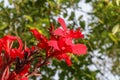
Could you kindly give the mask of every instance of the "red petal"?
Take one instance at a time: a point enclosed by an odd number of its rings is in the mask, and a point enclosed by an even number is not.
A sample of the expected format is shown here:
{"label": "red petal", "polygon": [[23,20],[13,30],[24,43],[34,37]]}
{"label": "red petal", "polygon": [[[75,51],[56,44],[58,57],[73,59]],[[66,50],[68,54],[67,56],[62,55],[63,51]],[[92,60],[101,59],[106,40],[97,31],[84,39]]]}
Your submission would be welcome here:
{"label": "red petal", "polygon": [[0,80],[7,80],[9,77],[9,66],[7,66],[4,71],[2,75],[2,79]]}
{"label": "red petal", "polygon": [[0,40],[3,45],[3,49],[5,50],[8,55],[10,55],[10,51],[12,48],[12,42],[16,40],[17,40],[19,44],[18,51],[19,52],[23,51],[22,50],[22,48],[23,44],[21,39],[14,36],[10,36],[8,35],[6,36],[5,36]]}
{"label": "red petal", "polygon": [[19,45],[18,50],[21,51],[23,46],[22,40],[19,38],[17,38]]}
{"label": "red petal", "polygon": [[15,36],[6,35],[8,36],[4,36],[3,39],[7,39],[6,40],[8,39],[12,41],[17,39],[16,38]]}
{"label": "red petal", "polygon": [[58,41],[58,45],[61,50],[65,50],[66,47],[64,46],[66,46],[64,38],[60,38]]}
{"label": "red petal", "polygon": [[23,56],[23,51],[19,51],[18,49],[11,49],[10,52],[10,57],[14,59],[17,57],[21,58],[19,59],[23,58],[24,54]]}
{"label": "red petal", "polygon": [[57,28],[54,32],[54,34],[60,36],[64,36],[64,33],[62,29],[61,28]]}
{"label": "red petal", "polygon": [[19,80],[28,80],[28,78],[26,77],[22,78]]}
{"label": "red petal", "polygon": [[32,32],[35,37],[36,38],[41,41],[44,42],[48,41],[47,40],[47,38],[43,35],[39,33],[37,29],[31,29],[30,31]]}
{"label": "red petal", "polygon": [[81,30],[73,31],[75,30],[70,30],[70,36],[73,38],[84,38],[84,35],[79,31]]}
{"label": "red petal", "polygon": [[20,70],[22,71],[18,74],[21,76],[23,76],[28,73],[30,68],[30,64],[26,64],[23,69],[24,70]]}
{"label": "red petal", "polygon": [[39,48],[44,49],[49,45],[45,42],[39,42],[38,45]]}
{"label": "red petal", "polygon": [[71,45],[72,46],[73,45],[72,40],[71,38],[64,38],[65,40],[66,45]]}
{"label": "red petal", "polygon": [[72,47],[72,52],[77,55],[85,54],[87,51],[87,47],[83,44],[77,44]]}
{"label": "red petal", "polygon": [[8,53],[6,54],[10,54],[10,48],[12,47],[11,43],[18,38],[15,38],[17,37],[6,35],[8,36],[4,36],[2,39],[2,42],[4,50]]}
{"label": "red petal", "polygon": [[55,49],[60,50],[58,44],[59,43],[55,40],[50,40],[49,42],[48,40],[48,45],[53,47]]}
{"label": "red petal", "polygon": [[61,25],[62,27],[66,32],[67,28],[65,22],[62,18],[58,18],[58,21]]}
{"label": "red petal", "polygon": [[65,61],[69,67],[70,66],[72,65],[71,61],[69,57],[66,53],[62,53],[62,54],[55,57],[59,60],[65,60]]}
{"label": "red petal", "polygon": [[32,46],[31,49],[33,52],[35,50],[35,46]]}
{"label": "red petal", "polygon": [[[21,39],[17,37],[13,36],[6,35],[8,36],[4,36],[2,40],[3,40],[2,43],[3,43],[3,47],[6,52],[6,54],[7,54],[12,58],[16,58],[14,57],[19,56],[21,59],[23,55],[22,52],[22,48],[23,44]],[[14,40],[17,40],[19,44],[19,45],[18,49],[14,48],[12,48],[12,42],[16,41]]]}
{"label": "red petal", "polygon": [[67,54],[63,54],[64,56],[63,57],[69,67],[70,66],[72,65],[70,58]]}

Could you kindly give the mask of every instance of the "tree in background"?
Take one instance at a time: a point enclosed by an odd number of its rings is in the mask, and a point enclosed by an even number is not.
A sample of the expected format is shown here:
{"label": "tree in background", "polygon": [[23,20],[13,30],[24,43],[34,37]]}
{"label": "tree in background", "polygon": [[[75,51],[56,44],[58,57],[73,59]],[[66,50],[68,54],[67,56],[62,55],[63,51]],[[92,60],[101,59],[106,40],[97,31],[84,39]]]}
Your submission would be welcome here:
{"label": "tree in background", "polygon": [[[88,25],[91,26],[93,31],[90,36],[90,40],[89,41],[92,46],[93,49],[99,49],[100,53],[102,53],[102,55],[105,55],[112,59],[112,69],[108,69],[110,70],[114,73],[112,74],[116,74],[120,75],[119,72],[120,74],[120,66],[119,64],[120,60],[119,62],[120,52],[119,40],[120,34],[119,36],[120,32],[120,14],[119,16],[120,12],[120,1],[118,0],[104,0],[102,1],[96,0],[92,2],[93,10],[94,10],[92,14],[89,15],[92,15],[92,20],[91,20],[92,22]],[[102,59],[105,59],[101,57],[103,56],[98,57]]]}
{"label": "tree in background", "polygon": [[[119,75],[120,70],[119,63],[119,35],[120,29],[119,31],[120,23],[120,15],[119,17],[120,11],[120,1],[118,0],[111,0],[113,1],[105,0],[100,1],[98,0],[93,0],[95,1],[89,0],[85,0],[85,4],[91,4],[91,5],[93,9],[90,13],[84,13],[90,16],[92,16],[91,17],[88,22],[84,21],[83,16],[83,15],[78,16],[78,18],[75,18],[76,14],[74,10],[78,10],[82,11],[81,6],[78,4],[83,1],[81,0],[8,0],[9,4],[5,6],[5,1],[3,0],[0,3],[0,37],[2,37],[7,34],[12,35],[19,36],[28,47],[32,47],[29,45],[36,45],[37,41],[32,37],[30,31],[29,33],[29,29],[35,28],[38,30],[48,38],[51,36],[48,34],[51,23],[55,25],[55,27],[60,25],[56,22],[56,16],[62,16],[67,19],[67,21],[72,23],[67,24],[69,29],[76,29],[79,25],[81,26],[81,30],[84,31],[86,26],[91,27],[91,31],[90,34],[84,36],[87,36],[87,38],[81,40],[76,40],[75,43],[79,43],[81,42],[87,45],[88,49],[88,53],[87,55],[79,56],[75,56],[71,55],[73,65],[68,67],[65,63],[66,62],[60,62],[55,59],[53,60],[49,66],[44,66],[40,68],[41,75],[40,78],[42,80],[53,80],[53,78],[57,73],[58,75],[59,80],[88,80],[97,80],[96,76],[99,72],[100,73],[104,75],[99,68],[95,71],[91,71],[91,70],[88,66],[92,65],[93,64],[95,66],[99,63],[94,63],[94,62],[93,58],[97,56],[93,54],[93,50],[98,50],[101,54],[96,58],[99,58],[99,62],[102,60],[104,63],[104,55],[111,58],[113,63],[112,69],[114,73]],[[73,9],[73,12],[68,10]],[[36,76],[31,78],[36,79]],[[104,64],[103,67],[104,69]]]}

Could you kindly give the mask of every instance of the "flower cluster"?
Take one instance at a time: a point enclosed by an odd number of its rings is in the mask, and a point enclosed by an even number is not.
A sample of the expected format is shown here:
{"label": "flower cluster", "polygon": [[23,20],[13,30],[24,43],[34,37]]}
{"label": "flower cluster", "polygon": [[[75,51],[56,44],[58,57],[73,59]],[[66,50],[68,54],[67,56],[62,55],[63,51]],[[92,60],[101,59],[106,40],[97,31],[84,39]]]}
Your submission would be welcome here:
{"label": "flower cluster", "polygon": [[[30,66],[30,64],[28,62],[24,63],[22,63],[26,61],[25,56],[25,52],[28,52],[22,49],[23,45],[23,44],[20,38],[13,36],[7,35],[0,39],[0,80],[11,80],[11,79],[15,80],[13,79],[22,80],[26,78],[27,77],[22,77],[27,74],[25,73],[28,73],[28,69]],[[17,49],[17,47],[13,48],[13,43],[17,40],[19,45]],[[14,71],[10,72],[12,68],[11,68],[14,64],[15,66],[15,67]]]}
{"label": "flower cluster", "polygon": [[50,39],[48,39],[43,35],[36,30],[37,29],[32,29],[31,31],[35,37],[36,38],[39,40],[38,47],[41,49],[45,49],[47,57],[54,57],[60,60],[65,60],[68,65],[71,65],[71,63],[70,59],[68,55],[68,53],[72,53],[77,55],[84,54],[85,54],[87,49],[85,45],[83,44],[74,44],[73,38],[74,39],[82,38],[84,37],[82,33],[81,34],[80,29],[76,30],[76,31],[74,30],[70,30],[67,28],[65,23],[63,19],[62,18],[58,18],[58,21],[61,25],[62,26],[54,30],[53,24],[50,30],[51,36],[50,34]]}
{"label": "flower cluster", "polygon": [[[44,65],[48,63],[48,59],[56,58],[59,60],[65,60],[66,64],[67,62],[68,66],[70,66],[72,65],[71,60],[69,54],[73,54],[78,55],[85,54],[87,50],[86,46],[83,44],[76,44],[74,43],[74,39],[82,38],[85,36],[81,33],[80,29],[74,30],[70,30],[67,28],[65,23],[63,19],[62,18],[58,18],[58,21],[61,25],[62,26],[54,30],[54,26],[52,24],[51,26],[50,30],[49,28],[50,37],[49,39],[43,35],[44,34],[39,33],[37,29],[32,29],[30,30],[33,34],[35,38],[39,41],[37,45],[38,46],[33,46],[30,48],[29,48],[25,46],[24,48],[22,41],[19,37],[7,35],[0,39],[0,80],[29,80],[27,79],[31,76],[38,75],[37,67],[38,68],[39,68]],[[46,55],[44,59],[40,54],[40,51],[43,50],[47,53],[44,54]],[[38,62],[33,66],[35,67],[31,67],[31,63],[36,59],[39,59],[37,60]],[[19,45],[18,47],[14,46],[13,44],[14,42],[15,44],[16,40]],[[30,69],[32,68],[33,68],[31,72]],[[37,55],[39,56],[36,56]]]}

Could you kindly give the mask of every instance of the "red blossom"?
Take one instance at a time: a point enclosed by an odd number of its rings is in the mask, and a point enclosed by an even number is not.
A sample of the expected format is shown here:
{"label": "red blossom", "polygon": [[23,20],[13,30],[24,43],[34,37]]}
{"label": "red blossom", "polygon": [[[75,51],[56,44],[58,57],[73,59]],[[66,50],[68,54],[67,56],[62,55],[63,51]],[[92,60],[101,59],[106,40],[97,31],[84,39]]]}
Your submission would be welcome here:
{"label": "red blossom", "polygon": [[[11,77],[12,77],[12,79],[15,80],[16,77],[17,79],[18,74],[14,75],[14,74],[11,73],[13,72],[10,72],[9,67],[10,69],[11,64],[13,64],[14,63],[16,58],[18,58],[22,61],[24,57],[24,53],[25,53],[23,49],[23,44],[20,38],[19,38],[15,36],[14,36],[6,35],[8,36],[4,36],[4,37],[0,39],[0,73],[3,73],[1,74],[0,75],[0,80],[11,80],[10,76]],[[24,75],[29,72],[28,69],[29,68],[27,64],[24,64],[23,66],[24,68],[19,73],[20,77],[22,75]],[[17,40],[19,45],[18,46],[18,47],[13,48],[13,43]],[[11,76],[11,74],[13,75]]]}
{"label": "red blossom", "polygon": [[58,18],[58,21],[61,25],[62,26],[58,28],[54,31],[54,35],[60,36],[59,37],[59,39],[54,40],[50,40],[49,39],[48,44],[54,48],[56,51],[57,49],[57,51],[56,55],[53,56],[56,57],[57,57],[59,60],[58,56],[55,56],[58,54],[61,54],[59,56],[60,58],[65,60],[67,64],[70,64],[70,59],[67,54],[68,53],[72,53],[78,55],[85,54],[87,50],[86,46],[83,44],[74,44],[73,39],[73,38],[77,38],[75,39],[79,38],[83,38],[84,37],[80,30],[81,29],[75,30],[77,31],[73,30],[70,30],[67,28],[65,23],[63,19],[62,18]]}
{"label": "red blossom", "polygon": [[[19,37],[12,36],[6,35],[8,36],[4,36],[1,40],[0,38],[0,43],[2,44],[2,48],[0,48],[1,49],[2,49],[7,53],[4,53],[14,59],[15,58],[18,56],[18,57],[22,58],[23,56],[22,47],[23,45],[21,39],[17,38]],[[12,48],[13,43],[16,39],[17,40],[19,44],[19,47],[17,48]]]}
{"label": "red blossom", "polygon": [[62,59],[65,60],[68,65],[72,64],[71,63],[69,56],[68,57],[67,53],[72,53],[78,55],[85,54],[87,50],[86,46],[83,44],[74,44],[73,38],[75,39],[82,38],[85,36],[81,33],[80,29],[76,30],[69,30],[66,25],[63,19],[62,18],[58,18],[58,21],[61,25],[62,26],[54,30],[53,25],[52,26],[50,30],[50,39],[48,39],[43,35],[36,30],[37,29],[32,29],[31,31],[36,38],[40,41],[38,44],[39,47],[46,50],[46,55],[48,55],[52,57],[55,57],[60,60]]}

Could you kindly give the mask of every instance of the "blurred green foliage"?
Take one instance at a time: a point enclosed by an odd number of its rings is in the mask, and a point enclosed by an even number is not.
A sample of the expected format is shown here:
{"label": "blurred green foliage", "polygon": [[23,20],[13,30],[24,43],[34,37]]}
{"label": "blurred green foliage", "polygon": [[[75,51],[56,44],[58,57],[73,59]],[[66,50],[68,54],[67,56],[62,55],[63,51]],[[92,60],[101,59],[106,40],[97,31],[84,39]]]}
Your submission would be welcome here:
{"label": "blurred green foliage", "polygon": [[[92,14],[92,16],[94,16],[98,19],[96,20],[97,19],[92,19],[93,25],[95,25],[91,27],[95,27],[91,30],[93,30],[93,33],[91,33],[91,37],[89,38],[93,41],[89,44],[93,45],[94,49],[97,48],[99,48],[102,53],[104,52],[110,57],[113,59],[113,64],[114,62],[113,68],[113,72],[118,74],[119,76],[120,72],[120,38],[119,40],[120,36],[120,1],[118,0],[96,0],[92,2],[93,10],[94,10]],[[108,44],[112,44],[110,45],[105,49],[102,47]],[[98,45],[94,44],[95,40],[96,41],[96,42],[100,42],[96,44]]]}
{"label": "blurred green foliage", "polygon": [[[65,18],[68,17],[68,21],[73,21],[73,25],[69,24],[68,28],[74,28],[76,27],[72,27],[76,25],[76,20],[74,20],[75,15],[75,11],[68,12],[71,14],[68,16],[67,8],[77,9],[81,9],[80,5],[78,3],[82,1],[83,0],[8,0],[9,4],[5,7],[5,0],[1,0],[0,5],[0,37],[1,37],[7,34],[18,36],[22,39],[24,43],[25,43],[29,46],[32,44],[36,45],[35,44],[35,40],[29,31],[30,28],[36,28],[43,34],[48,37],[49,37],[48,30],[49,27],[51,22],[56,26],[54,27],[58,26],[58,22],[56,21],[54,17],[60,15],[61,15]],[[88,49],[88,53],[95,49],[99,48],[101,53],[105,53],[109,56],[116,59],[114,62],[113,71],[115,73],[119,74],[120,72],[120,58],[119,60],[120,54],[120,5],[120,1],[118,0],[90,0],[85,0],[85,4],[89,4],[93,7],[93,11],[89,13],[87,13],[90,17],[91,15],[91,20],[88,25],[88,26],[92,27],[92,31],[88,37],[88,39],[81,40],[75,41],[78,42],[82,42],[87,45]],[[96,74],[100,71],[90,71],[88,67],[88,65],[93,64],[91,60],[91,56],[92,55],[88,54],[86,55],[77,57],[72,55],[72,59],[73,65],[70,67],[67,66],[64,61],[58,61],[54,58],[53,60],[49,66],[44,66],[40,68],[41,76],[41,80],[53,80],[53,78],[56,74],[58,71],[58,74],[59,80],[96,80]],[[87,22],[83,20],[83,15],[80,15],[78,19],[79,25],[81,26],[81,30],[84,30]],[[105,44],[111,44],[110,46],[104,49],[103,46],[107,45]],[[36,77],[31,77],[35,80],[36,80]],[[65,12],[62,15],[61,12]]]}

